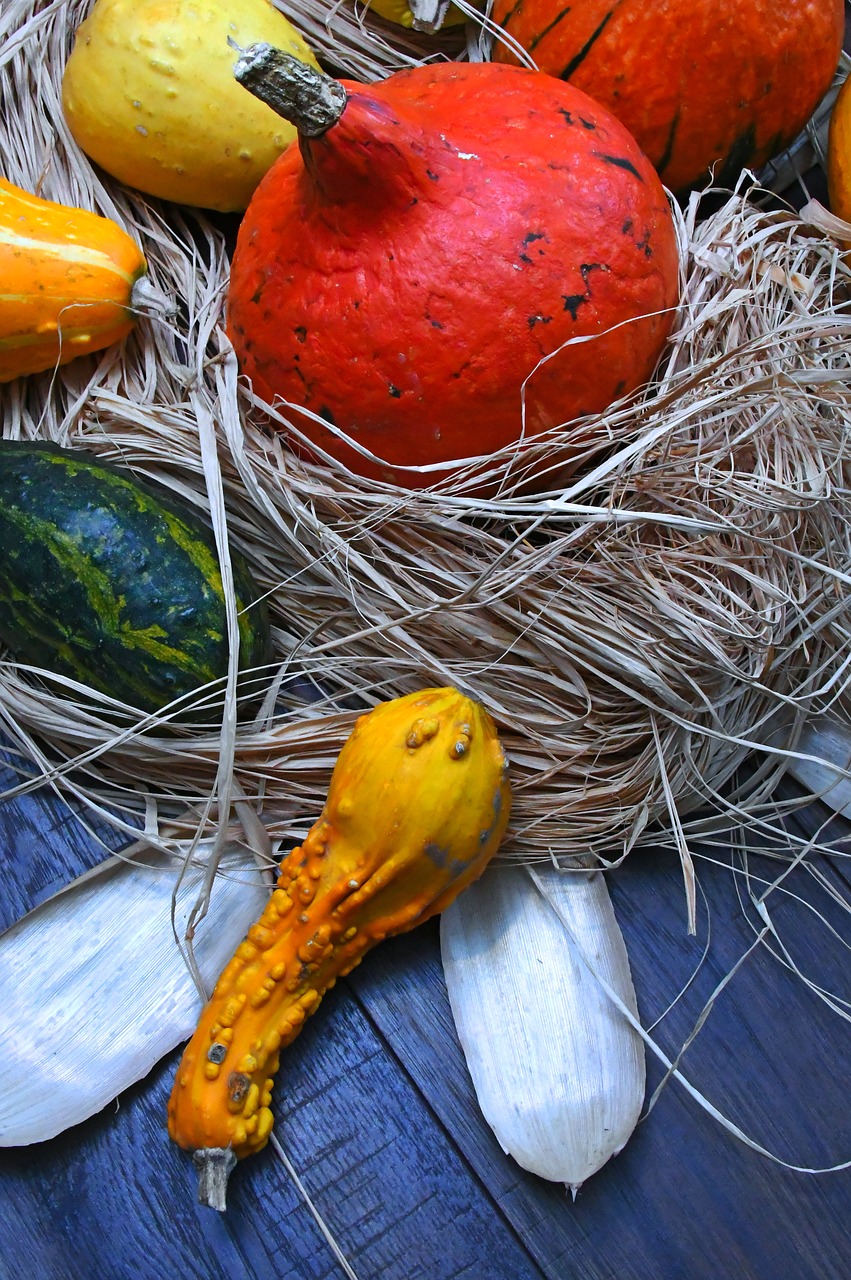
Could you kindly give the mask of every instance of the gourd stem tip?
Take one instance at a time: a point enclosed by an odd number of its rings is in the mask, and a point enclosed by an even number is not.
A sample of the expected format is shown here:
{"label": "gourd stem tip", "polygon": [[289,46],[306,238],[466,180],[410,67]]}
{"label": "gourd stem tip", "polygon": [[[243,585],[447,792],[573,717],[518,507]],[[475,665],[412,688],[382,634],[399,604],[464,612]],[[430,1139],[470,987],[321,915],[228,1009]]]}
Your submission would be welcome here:
{"label": "gourd stem tip", "polygon": [[449,4],[449,0],[409,0],[409,7],[412,17],[412,27],[416,31],[428,34],[434,34],[438,32],[443,24]]}
{"label": "gourd stem tip", "polygon": [[342,84],[305,63],[264,42],[254,44],[241,51],[232,71],[237,82],[294,126],[303,137],[319,137],[330,129],[339,119],[346,105],[347,95]]}
{"label": "gourd stem tip", "polygon": [[237,1163],[237,1159],[232,1149],[228,1148],[207,1148],[195,1151],[193,1155],[193,1161],[198,1171],[198,1203],[221,1212],[226,1211],[226,1194],[227,1184],[230,1174]]}

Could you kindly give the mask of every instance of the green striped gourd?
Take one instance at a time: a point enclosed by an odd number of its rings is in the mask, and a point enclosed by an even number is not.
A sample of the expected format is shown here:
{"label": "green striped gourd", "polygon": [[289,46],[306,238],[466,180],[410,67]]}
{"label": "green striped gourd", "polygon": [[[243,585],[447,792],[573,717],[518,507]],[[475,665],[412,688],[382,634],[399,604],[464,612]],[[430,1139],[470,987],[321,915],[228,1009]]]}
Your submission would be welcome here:
{"label": "green striped gourd", "polygon": [[[61,448],[50,441],[0,441],[0,639],[19,662],[62,674],[148,713],[227,676],[229,654],[225,598],[213,532],[194,509],[121,468],[104,462],[83,450]],[[268,618],[245,561],[232,556],[240,640],[239,665],[244,670],[263,664],[269,656]]]}

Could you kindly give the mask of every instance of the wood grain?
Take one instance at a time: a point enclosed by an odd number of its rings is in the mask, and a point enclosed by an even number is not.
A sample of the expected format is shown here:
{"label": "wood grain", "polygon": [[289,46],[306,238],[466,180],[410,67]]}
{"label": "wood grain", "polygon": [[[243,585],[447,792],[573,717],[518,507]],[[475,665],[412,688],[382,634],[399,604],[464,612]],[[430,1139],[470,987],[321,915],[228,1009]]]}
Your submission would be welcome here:
{"label": "wood grain", "polygon": [[[851,1176],[793,1174],[740,1146],[671,1082],[624,1152],[584,1186],[574,1204],[563,1190],[527,1174],[504,1155],[479,1114],[452,1023],[439,960],[437,923],[386,943],[329,996],[286,1055],[276,1089],[277,1131],[314,1201],[361,1280],[610,1280],[735,1277],[746,1280],[839,1280],[847,1275],[846,1216]],[[178,1053],[104,1112],[49,1143],[1,1153],[0,1276],[55,1280],[241,1276],[286,1280],[340,1277],[343,1273],[273,1150],[246,1162],[234,1173],[226,1216],[196,1206],[192,1161],[166,1140],[163,1117]],[[761,947],[738,972],[683,1062],[687,1074],[728,1115],[787,1159],[822,1164],[851,1156],[851,1115],[842,1065],[851,1046],[849,1029]],[[705,899],[698,938],[687,937],[679,866],[668,852],[635,853],[612,881],[613,898],[626,936],[645,1022],[657,1018],[690,976],[703,950],[708,919],[713,930],[707,958],[690,988],[654,1033],[667,1052],[676,1051],[717,983],[754,940],[730,871],[698,862]],[[0,846],[4,851],[4,921],[98,858],[102,850],[55,800],[43,795],[17,798],[0,807]],[[782,938],[809,976],[849,997],[848,950],[791,897],[769,899]],[[792,888],[841,923],[835,907],[803,870]],[[777,864],[753,863],[753,874],[777,872]],[[663,1070],[651,1060],[649,1096]],[[730,850],[706,850],[712,859],[730,859]]]}

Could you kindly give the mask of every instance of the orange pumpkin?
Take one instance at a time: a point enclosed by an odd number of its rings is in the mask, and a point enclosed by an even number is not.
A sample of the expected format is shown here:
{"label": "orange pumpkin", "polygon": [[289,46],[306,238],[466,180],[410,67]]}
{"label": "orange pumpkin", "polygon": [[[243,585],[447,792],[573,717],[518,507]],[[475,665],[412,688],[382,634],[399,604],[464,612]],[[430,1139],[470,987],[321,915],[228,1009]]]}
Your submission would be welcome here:
{"label": "orange pumpkin", "polygon": [[[288,110],[300,129],[300,146],[289,148],[263,180],[241,224],[231,272],[228,327],[244,373],[267,402],[279,398],[312,411],[314,418],[296,420],[310,440],[356,472],[420,488],[434,482],[440,470],[411,471],[484,454],[598,410],[649,379],[670,329],[678,296],[678,253],[671,212],[658,178],[625,129],[587,96],[540,73],[492,64],[443,63],[420,66],[370,86],[343,84],[286,66],[267,85],[299,76]],[[373,459],[355,450],[332,427],[372,452]],[[314,111],[332,102],[329,117],[318,123]]]}
{"label": "orange pumpkin", "polygon": [[77,356],[102,349],[124,338],[134,328],[133,286],[146,272],[146,261],[136,242],[114,221],[82,209],[65,206],[34,196],[0,177],[0,383],[65,364]]}
{"label": "orange pumpkin", "polygon": [[[668,186],[677,192],[705,179],[710,166],[716,164],[715,181],[729,185],[745,167],[757,168],[783,149],[799,133],[829,87],[841,52],[844,27],[844,0],[636,0],[577,0],[568,6],[561,0],[495,0],[493,18],[528,52],[540,69],[571,83],[608,107],[631,131]],[[496,61],[513,61],[513,55],[497,40],[493,55]]]}

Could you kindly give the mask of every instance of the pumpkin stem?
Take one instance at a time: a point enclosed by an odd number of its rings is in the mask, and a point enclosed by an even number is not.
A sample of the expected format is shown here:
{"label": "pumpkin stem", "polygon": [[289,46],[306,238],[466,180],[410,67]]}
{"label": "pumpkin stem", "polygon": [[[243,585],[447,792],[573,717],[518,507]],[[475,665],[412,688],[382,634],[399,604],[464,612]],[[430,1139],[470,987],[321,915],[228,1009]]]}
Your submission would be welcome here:
{"label": "pumpkin stem", "polygon": [[346,90],[339,82],[267,43],[257,43],[239,51],[240,55],[234,67],[234,76],[239,83],[294,126],[302,137],[320,137],[339,121],[347,102]]}
{"label": "pumpkin stem", "polygon": [[223,1213],[226,1209],[226,1191],[228,1179],[238,1160],[231,1148],[204,1148],[194,1152],[193,1161],[198,1171],[198,1203]]}
{"label": "pumpkin stem", "polygon": [[435,34],[442,27],[449,5],[449,0],[408,0],[409,8],[413,19],[412,26],[414,30],[429,34]]}

